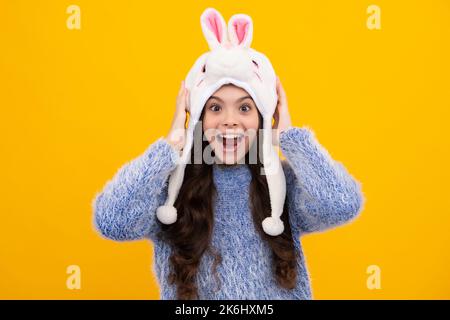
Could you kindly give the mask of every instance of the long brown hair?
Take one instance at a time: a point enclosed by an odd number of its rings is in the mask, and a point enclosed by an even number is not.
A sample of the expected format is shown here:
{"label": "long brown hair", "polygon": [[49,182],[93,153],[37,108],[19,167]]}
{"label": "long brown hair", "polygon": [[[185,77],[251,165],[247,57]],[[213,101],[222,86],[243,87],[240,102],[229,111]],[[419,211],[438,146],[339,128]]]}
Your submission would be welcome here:
{"label": "long brown hair", "polygon": [[[217,283],[219,280],[216,273],[217,266],[222,260],[221,254],[211,247],[211,243],[214,221],[214,201],[217,195],[217,191],[213,181],[213,170],[212,165],[203,162],[203,156],[200,164],[194,161],[194,152],[191,151],[191,162],[186,165],[184,179],[177,198],[174,204],[178,214],[176,222],[170,225],[160,224],[161,230],[158,236],[169,243],[173,249],[170,258],[170,263],[173,269],[169,276],[169,283],[177,286],[177,299],[183,300],[198,299],[198,289],[196,283],[196,276],[201,257],[207,251],[214,256],[213,272]],[[251,164],[249,160],[249,151],[245,156],[245,163],[249,166],[252,176],[249,192],[250,196],[252,216],[257,231],[263,240],[268,242],[272,250],[272,260],[275,279],[280,286],[287,289],[291,289],[295,287],[297,277],[296,262],[296,255],[288,215],[287,197],[281,218],[285,226],[283,234],[276,236],[267,235],[263,230],[261,224],[264,219],[271,215],[270,201],[267,181],[265,175],[260,174],[262,166],[258,155],[256,164]],[[200,121],[195,130],[202,130],[202,151],[210,144],[203,139],[203,132]],[[262,142],[257,134],[253,147],[261,148]],[[261,129],[262,119],[261,115],[258,111],[260,127]],[[203,119],[204,109],[200,118]]]}

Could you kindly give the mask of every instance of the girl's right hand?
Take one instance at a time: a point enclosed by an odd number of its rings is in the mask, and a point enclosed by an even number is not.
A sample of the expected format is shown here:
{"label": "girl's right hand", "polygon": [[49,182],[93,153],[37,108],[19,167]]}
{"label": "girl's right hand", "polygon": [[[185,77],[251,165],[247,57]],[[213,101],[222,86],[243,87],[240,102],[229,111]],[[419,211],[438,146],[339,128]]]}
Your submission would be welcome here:
{"label": "girl's right hand", "polygon": [[186,125],[187,115],[189,112],[189,92],[185,87],[185,83],[186,82],[182,81],[178,94],[176,102],[176,108],[174,116],[172,122],[170,130],[165,140],[171,145],[178,151],[180,152],[184,147],[186,139]]}

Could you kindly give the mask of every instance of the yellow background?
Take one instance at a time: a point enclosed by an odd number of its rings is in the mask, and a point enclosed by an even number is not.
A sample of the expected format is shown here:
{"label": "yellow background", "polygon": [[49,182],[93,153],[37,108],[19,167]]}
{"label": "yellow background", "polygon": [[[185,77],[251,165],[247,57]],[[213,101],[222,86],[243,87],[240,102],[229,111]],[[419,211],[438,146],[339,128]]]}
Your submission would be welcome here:
{"label": "yellow background", "polygon": [[[313,294],[316,299],[450,298],[450,228],[449,165],[450,3],[446,1],[160,1],[34,1],[2,0],[0,4],[0,101],[1,110],[0,299],[71,299],[116,298],[159,299],[159,287],[151,270],[153,247],[148,241],[120,243],[103,239],[93,230],[91,204],[93,197],[124,163],[138,156],[159,137],[167,134],[175,107],[175,99],[180,83],[197,57],[208,49],[200,28],[199,18],[205,7],[212,6],[221,11],[226,20],[234,13],[248,13],[254,20],[254,48],[268,55],[284,85],[294,125],[313,127],[321,144],[362,183],[367,202],[361,215],[354,223],[326,232],[303,237],[303,244],[312,280]],[[66,267],[79,264],[81,271],[81,290],[66,289]],[[368,30],[366,8],[372,3],[381,7],[381,30]],[[66,9],[71,3],[81,7],[81,30],[68,30]],[[381,290],[368,290],[366,268],[374,264],[381,268]]]}

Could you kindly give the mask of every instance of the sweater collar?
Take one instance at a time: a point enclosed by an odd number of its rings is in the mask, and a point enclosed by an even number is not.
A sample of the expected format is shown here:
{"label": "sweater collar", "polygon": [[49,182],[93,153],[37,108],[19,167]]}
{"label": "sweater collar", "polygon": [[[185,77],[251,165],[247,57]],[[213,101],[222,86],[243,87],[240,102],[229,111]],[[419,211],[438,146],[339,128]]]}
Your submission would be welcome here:
{"label": "sweater collar", "polygon": [[232,165],[218,164],[214,164],[213,167],[214,182],[221,187],[234,187],[232,186],[241,187],[247,184],[251,181],[252,177],[250,169],[247,164],[236,164]]}

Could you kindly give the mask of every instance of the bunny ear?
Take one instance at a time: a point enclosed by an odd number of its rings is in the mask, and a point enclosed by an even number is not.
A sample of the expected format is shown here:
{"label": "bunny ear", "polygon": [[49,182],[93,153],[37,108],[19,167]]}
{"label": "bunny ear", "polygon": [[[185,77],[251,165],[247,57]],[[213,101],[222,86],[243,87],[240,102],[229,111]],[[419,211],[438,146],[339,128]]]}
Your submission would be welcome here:
{"label": "bunny ear", "polygon": [[245,14],[234,14],[230,19],[228,23],[228,32],[231,43],[236,46],[250,47],[252,41],[253,33],[253,23],[251,17]]}
{"label": "bunny ear", "polygon": [[227,40],[226,25],[225,21],[220,13],[216,9],[212,8],[207,8],[202,14],[200,19],[201,21],[201,26],[205,37],[211,50],[213,50],[222,44],[226,44]]}

